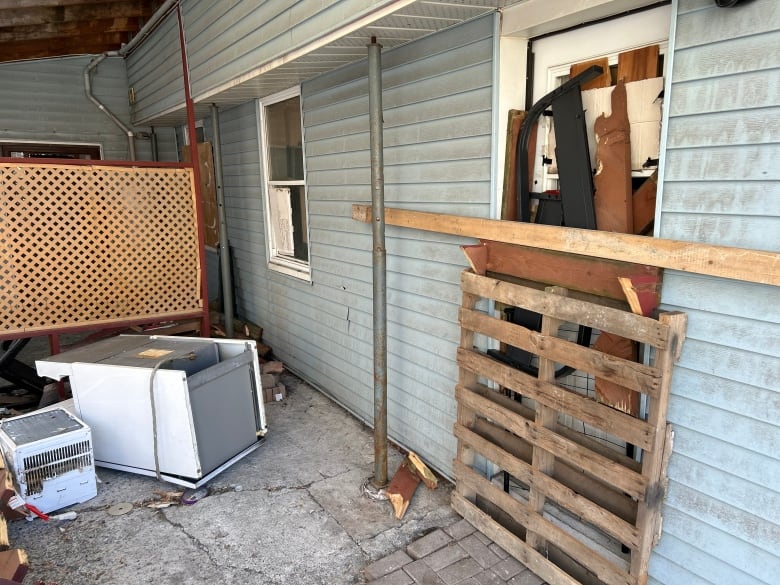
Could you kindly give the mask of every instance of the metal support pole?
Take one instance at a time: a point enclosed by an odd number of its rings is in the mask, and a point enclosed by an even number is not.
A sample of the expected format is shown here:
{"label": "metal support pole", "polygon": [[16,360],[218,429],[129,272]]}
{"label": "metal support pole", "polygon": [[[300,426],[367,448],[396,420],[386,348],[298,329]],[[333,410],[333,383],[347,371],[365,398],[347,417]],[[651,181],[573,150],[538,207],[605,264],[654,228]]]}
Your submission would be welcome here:
{"label": "metal support pole", "polygon": [[202,192],[194,113],[194,104],[191,97],[188,62],[181,5],[177,5],[177,11],[185,102],[187,114],[187,124],[193,173],[199,254],[199,267],[200,271],[202,312],[201,321],[201,337],[210,337],[210,319],[208,303],[207,277],[205,259],[205,234]]}
{"label": "metal support pole", "polygon": [[232,281],[228,235],[225,208],[221,146],[221,140],[219,124],[219,112],[216,104],[212,104],[211,108],[213,151],[216,194],[219,228],[219,251],[223,307],[225,331],[227,337],[232,339],[234,328],[234,315]]}
{"label": "metal support pole", "polygon": [[373,260],[373,340],[374,362],[374,442],[375,458],[373,483],[378,487],[383,487],[388,483],[387,462],[387,343],[386,266],[384,194],[383,134],[381,60],[381,45],[376,43],[376,38],[372,37],[368,52],[369,110],[372,208]]}

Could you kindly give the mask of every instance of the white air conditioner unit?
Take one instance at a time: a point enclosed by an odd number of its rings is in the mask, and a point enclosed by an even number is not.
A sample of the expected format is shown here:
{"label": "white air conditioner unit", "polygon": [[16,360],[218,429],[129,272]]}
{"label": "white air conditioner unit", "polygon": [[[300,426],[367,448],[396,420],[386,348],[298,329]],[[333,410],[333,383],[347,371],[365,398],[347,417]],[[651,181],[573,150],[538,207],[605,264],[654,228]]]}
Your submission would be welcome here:
{"label": "white air conditioner unit", "polygon": [[64,409],[58,408],[47,411],[32,413],[5,419],[0,423],[0,447],[7,466],[13,474],[16,488],[23,499],[45,513],[88,500],[97,494],[91,434],[91,430],[86,424]]}

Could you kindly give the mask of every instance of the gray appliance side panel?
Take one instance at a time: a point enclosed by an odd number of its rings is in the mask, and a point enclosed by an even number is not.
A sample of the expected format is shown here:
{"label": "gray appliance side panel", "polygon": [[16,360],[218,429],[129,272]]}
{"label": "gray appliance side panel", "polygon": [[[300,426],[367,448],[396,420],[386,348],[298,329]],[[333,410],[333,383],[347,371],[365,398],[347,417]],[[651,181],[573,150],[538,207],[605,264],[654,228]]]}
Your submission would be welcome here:
{"label": "gray appliance side panel", "polygon": [[207,474],[258,440],[256,432],[257,427],[256,410],[251,379],[251,369],[248,363],[226,371],[224,375],[210,380],[201,385],[190,388],[190,402],[202,474]]}

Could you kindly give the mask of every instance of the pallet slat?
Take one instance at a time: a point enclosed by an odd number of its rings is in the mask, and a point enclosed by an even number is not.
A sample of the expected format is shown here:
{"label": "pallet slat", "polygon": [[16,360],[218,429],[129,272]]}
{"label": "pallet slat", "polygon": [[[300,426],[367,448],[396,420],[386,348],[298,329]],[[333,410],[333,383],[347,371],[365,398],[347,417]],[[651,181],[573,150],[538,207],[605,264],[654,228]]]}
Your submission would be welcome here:
{"label": "pallet slat", "polygon": [[625,570],[605,560],[594,552],[591,548],[579,541],[568,533],[532,510],[529,505],[513,497],[466,465],[456,461],[455,470],[457,481],[466,483],[475,491],[507,512],[530,530],[542,535],[546,540],[569,555],[583,566],[594,573],[605,585],[632,585],[632,580]]}
{"label": "pallet slat", "polygon": [[524,420],[488,398],[458,385],[456,389],[456,399],[469,409],[503,426],[515,434],[540,447],[560,458],[581,468],[595,477],[599,477],[639,500],[644,497],[647,482],[643,476],[556,433],[543,428],[536,427],[533,421]]}
{"label": "pallet slat", "polygon": [[577,419],[616,436],[643,449],[653,449],[653,427],[647,423],[596,401],[551,383],[542,381],[530,375],[474,350],[459,348],[457,354],[458,363],[462,368],[480,375],[489,377],[504,387],[535,400],[548,407],[563,411]]}
{"label": "pallet slat", "polygon": [[515,324],[486,315],[480,311],[460,309],[460,323],[462,327],[549,359],[557,363],[568,365],[576,369],[634,390],[643,391],[652,397],[657,397],[661,381],[659,371],[655,368],[593,350],[559,338],[544,335]]}
{"label": "pallet slat", "polygon": [[484,297],[512,306],[521,307],[556,319],[584,325],[633,339],[660,349],[665,349],[668,336],[668,328],[653,319],[575,299],[563,299],[538,290],[513,284],[494,278],[477,275],[469,271],[463,271],[461,277],[462,289],[466,292]]}
{"label": "pallet slat", "polygon": [[455,436],[476,451],[531,488],[541,489],[560,506],[579,516],[584,520],[598,527],[631,548],[636,549],[639,544],[639,535],[635,527],[567,487],[544,474],[534,473],[533,466],[517,458],[463,426],[455,424]]}

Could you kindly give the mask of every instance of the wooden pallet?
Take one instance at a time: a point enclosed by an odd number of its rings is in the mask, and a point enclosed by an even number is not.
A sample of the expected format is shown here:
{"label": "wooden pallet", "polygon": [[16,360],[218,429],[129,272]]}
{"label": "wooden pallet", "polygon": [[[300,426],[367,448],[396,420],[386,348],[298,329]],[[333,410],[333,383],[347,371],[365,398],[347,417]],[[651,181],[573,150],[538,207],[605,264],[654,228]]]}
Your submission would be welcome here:
{"label": "wooden pallet", "polygon": [[0,337],[19,336],[23,333],[41,333],[89,326],[102,327],[146,317],[148,322],[196,316],[203,311],[200,290],[200,261],[192,170],[187,168],[133,167],[17,162],[0,162],[0,291]]}
{"label": "wooden pallet", "polygon": [[[463,304],[460,313],[462,334],[458,357],[460,376],[456,390],[458,417],[454,431],[458,441],[453,506],[460,514],[551,585],[641,585],[647,581],[647,565],[654,540],[660,535],[660,509],[665,490],[665,464],[671,449],[671,432],[666,422],[672,364],[679,355],[687,319],[683,313],[664,313],[657,320],[566,296],[566,290],[555,286],[543,291],[466,271],[462,273]],[[565,364],[644,394],[648,404],[648,418],[643,421],[555,383],[555,364]],[[565,322],[579,324],[632,339],[654,349],[653,366],[634,363],[555,337],[559,326]],[[473,349],[476,333],[533,353],[539,357],[539,372],[536,378]],[[535,332],[476,310],[487,299],[543,314],[541,332]],[[642,454],[639,462],[558,422],[562,414],[603,431],[635,446]],[[522,490],[508,491],[478,470],[486,467],[482,457],[507,473]],[[603,535],[618,547],[614,552],[581,535],[590,531]],[[570,529],[558,512],[579,520],[585,529],[579,531]],[[522,398],[522,403],[490,387],[490,381]],[[631,552],[621,554],[621,544]]]}

